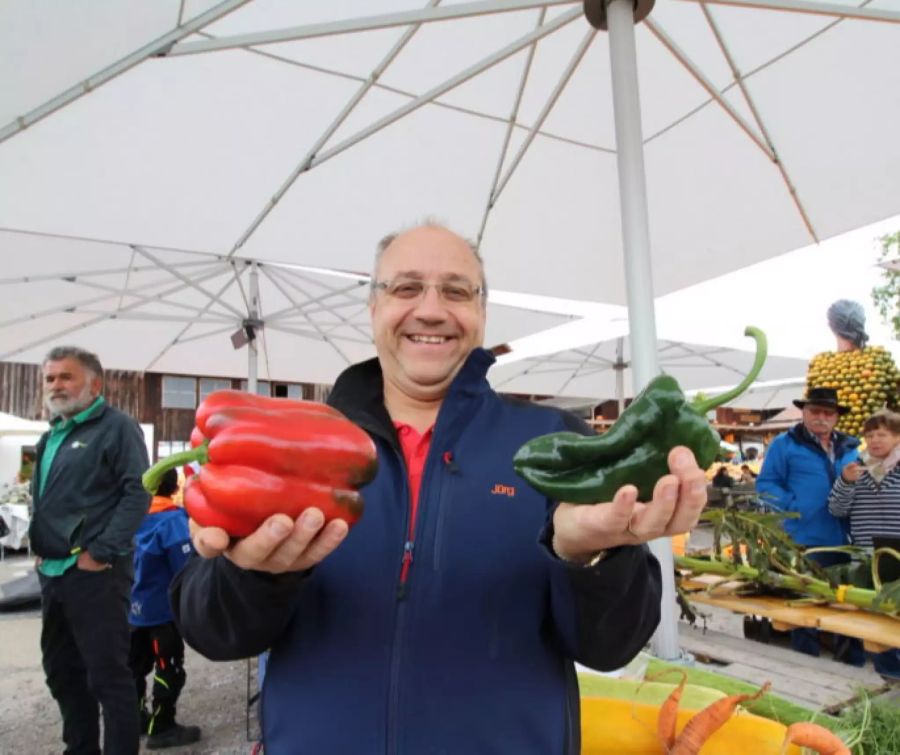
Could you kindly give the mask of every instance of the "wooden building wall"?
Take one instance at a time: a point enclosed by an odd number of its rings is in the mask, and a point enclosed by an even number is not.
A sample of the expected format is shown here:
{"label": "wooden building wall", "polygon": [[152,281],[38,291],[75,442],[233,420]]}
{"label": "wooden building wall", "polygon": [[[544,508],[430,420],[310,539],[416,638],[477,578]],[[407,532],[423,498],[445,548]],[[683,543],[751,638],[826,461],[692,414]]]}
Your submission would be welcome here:
{"label": "wooden building wall", "polygon": [[[194,409],[162,408],[162,384],[164,375],[159,373],[144,373],[116,370],[105,370],[103,394],[109,403],[133,417],[141,423],[153,425],[155,443],[165,442],[188,441],[194,425]],[[41,369],[39,365],[9,362],[0,362],[0,411],[25,418],[38,420],[43,418]],[[314,384],[301,384],[303,398],[307,400],[325,401],[330,391],[330,386]],[[240,389],[242,381],[232,379],[232,388]]]}
{"label": "wooden building wall", "polygon": [[9,362],[0,362],[0,412],[8,413],[24,418],[34,420],[42,419],[41,383],[41,374],[39,366],[28,364]]}

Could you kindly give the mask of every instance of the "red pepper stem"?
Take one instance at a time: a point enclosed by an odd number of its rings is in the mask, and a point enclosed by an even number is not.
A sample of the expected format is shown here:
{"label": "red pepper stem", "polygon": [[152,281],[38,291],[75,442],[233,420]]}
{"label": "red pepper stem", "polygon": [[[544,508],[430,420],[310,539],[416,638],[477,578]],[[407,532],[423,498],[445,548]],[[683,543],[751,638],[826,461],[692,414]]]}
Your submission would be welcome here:
{"label": "red pepper stem", "polygon": [[163,475],[170,469],[194,462],[205,464],[209,461],[208,441],[194,448],[173,454],[161,460],[147,470],[142,476],[143,488],[154,495],[162,480]]}
{"label": "red pepper stem", "polygon": [[698,398],[692,402],[693,408],[699,413],[704,415],[709,411],[732,400],[743,393],[754,381],[763,367],[767,357],[767,340],[765,334],[756,327],[748,326],[745,330],[744,335],[754,338],[756,345],[756,356],[750,370],[740,384],[734,388],[717,396]]}

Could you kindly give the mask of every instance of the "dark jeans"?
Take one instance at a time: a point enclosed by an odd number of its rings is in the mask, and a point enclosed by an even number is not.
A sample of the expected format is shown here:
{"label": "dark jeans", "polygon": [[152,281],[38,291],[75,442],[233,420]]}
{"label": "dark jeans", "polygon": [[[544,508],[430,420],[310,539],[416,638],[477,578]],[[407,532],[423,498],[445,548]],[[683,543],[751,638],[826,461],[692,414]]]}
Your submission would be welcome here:
{"label": "dark jeans", "polygon": [[[834,633],[833,638],[833,653],[835,660],[859,667],[864,666],[866,661],[866,655],[861,640]],[[791,631],[791,645],[794,650],[813,656],[820,656],[820,635],[819,630],[810,628],[798,628]],[[848,562],[850,558],[848,554],[840,553],[815,553],[805,555],[809,560],[817,563],[821,566],[826,567]]]}
{"label": "dark jeans", "polygon": [[129,660],[140,708],[144,709],[146,698],[146,675],[153,671],[152,701],[148,734],[159,733],[174,726],[177,701],[186,680],[184,665],[184,642],[175,624],[171,622],[165,624],[142,627],[132,627]]}
{"label": "dark jeans", "polygon": [[127,663],[129,648],[128,614],[133,571],[131,555],[116,559],[111,569],[95,572],[82,571],[75,566],[59,577],[40,576],[42,599],[42,623],[41,646],[47,684],[62,713],[65,755],[100,755],[99,717],[101,706],[103,718],[103,752],[107,755],[137,755],[139,746],[139,715],[134,683]]}

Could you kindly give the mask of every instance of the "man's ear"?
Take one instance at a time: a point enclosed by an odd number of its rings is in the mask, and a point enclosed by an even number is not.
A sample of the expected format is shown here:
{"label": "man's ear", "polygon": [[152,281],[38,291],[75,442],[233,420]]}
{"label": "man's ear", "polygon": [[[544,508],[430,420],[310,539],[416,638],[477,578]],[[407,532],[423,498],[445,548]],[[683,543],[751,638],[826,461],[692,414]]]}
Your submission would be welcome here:
{"label": "man's ear", "polygon": [[99,396],[102,391],[102,378],[94,376],[91,380],[91,392],[94,397]]}

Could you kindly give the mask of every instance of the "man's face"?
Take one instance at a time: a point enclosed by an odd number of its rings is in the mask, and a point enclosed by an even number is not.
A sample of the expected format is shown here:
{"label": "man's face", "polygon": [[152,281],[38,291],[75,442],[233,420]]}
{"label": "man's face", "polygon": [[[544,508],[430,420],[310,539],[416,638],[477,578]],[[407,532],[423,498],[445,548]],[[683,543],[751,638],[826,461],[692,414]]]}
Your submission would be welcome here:
{"label": "man's face", "polygon": [[802,410],[803,422],[806,428],[813,434],[817,436],[826,436],[831,433],[838,421],[839,415],[836,409],[829,407],[811,404],[806,404]]}
{"label": "man's face", "polygon": [[426,283],[424,292],[412,298],[392,295],[389,290],[377,289],[370,306],[374,339],[385,381],[409,397],[419,400],[435,400],[444,396],[450,383],[471,351],[483,343],[486,311],[483,296],[477,295],[470,301],[461,301],[443,295],[434,284],[448,284],[444,291],[453,291],[456,286],[471,289],[484,286],[479,264],[465,241],[443,228],[420,227],[399,235],[383,253],[376,274],[376,282],[414,281]]}
{"label": "man's face", "polygon": [[43,364],[44,405],[52,416],[72,417],[90,405],[100,393],[101,380],[90,372],[76,359],[70,357],[55,361],[48,361]]}

